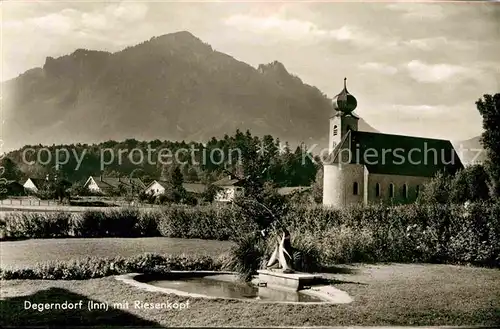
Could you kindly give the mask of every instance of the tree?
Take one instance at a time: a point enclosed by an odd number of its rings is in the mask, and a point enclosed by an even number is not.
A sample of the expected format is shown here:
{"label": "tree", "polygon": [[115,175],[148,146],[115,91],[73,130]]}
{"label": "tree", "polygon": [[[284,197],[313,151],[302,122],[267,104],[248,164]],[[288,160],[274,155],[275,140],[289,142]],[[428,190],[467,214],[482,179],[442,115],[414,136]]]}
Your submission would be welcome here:
{"label": "tree", "polygon": [[199,179],[197,170],[193,167],[190,167],[187,172],[187,180],[191,182],[197,182]]}
{"label": "tree", "polygon": [[425,203],[444,204],[449,203],[450,199],[451,177],[440,172],[425,185],[421,194],[419,197],[419,201]]}
{"label": "tree", "polygon": [[323,201],[323,169],[322,167],[317,171],[315,180],[312,187],[312,194],[313,198],[316,203],[322,203]]}
{"label": "tree", "polygon": [[476,103],[477,108],[483,119],[483,127],[484,131],[481,137],[481,142],[487,153],[487,158],[485,163],[489,178],[490,195],[495,198],[500,198],[500,113],[500,93],[496,93],[494,96],[486,94],[482,97],[485,99],[479,99]]}
{"label": "tree", "polygon": [[210,203],[214,201],[215,197],[220,189],[220,188],[211,183],[209,184],[208,184],[206,188],[202,194],[202,198],[205,202],[209,202]]}
{"label": "tree", "polygon": [[3,168],[3,172],[0,172],[0,178],[4,178],[8,181],[14,181],[19,182],[22,178],[23,174],[16,163],[10,158],[9,157],[5,157],[1,160],[0,164],[0,168],[4,167]]}
{"label": "tree", "polygon": [[179,166],[174,166],[170,168],[170,169],[168,174],[166,178],[165,195],[168,201],[177,203],[182,201],[186,199],[187,193],[183,186],[183,176],[181,170]]}
{"label": "tree", "polygon": [[483,165],[472,165],[474,166],[469,166],[456,173],[451,182],[450,191],[450,198],[453,203],[464,203],[467,201],[477,201],[486,200],[489,198],[488,175]]}
{"label": "tree", "polygon": [[288,205],[286,197],[278,193],[277,186],[271,182],[265,182],[263,186],[262,192],[260,197],[262,204],[270,210],[276,216],[280,218],[283,217],[288,209]]}

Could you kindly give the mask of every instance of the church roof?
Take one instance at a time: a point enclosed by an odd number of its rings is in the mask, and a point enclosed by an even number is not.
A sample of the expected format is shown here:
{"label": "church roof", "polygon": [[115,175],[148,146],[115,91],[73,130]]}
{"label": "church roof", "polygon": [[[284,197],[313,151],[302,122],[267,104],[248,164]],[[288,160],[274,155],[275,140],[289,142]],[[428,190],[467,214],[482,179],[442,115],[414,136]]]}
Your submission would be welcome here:
{"label": "church roof", "polygon": [[357,101],[355,97],[347,91],[346,82],[347,78],[344,78],[344,87],[342,91],[334,97],[332,103],[334,111],[338,111],[342,113],[348,114],[352,112],[357,106]]}
{"label": "church roof", "polygon": [[370,173],[379,174],[413,176],[434,177],[439,171],[453,174],[463,167],[459,157],[450,141],[436,139],[377,133],[357,131],[349,131],[333,152],[331,159],[335,164],[342,160],[342,163],[363,164]]}

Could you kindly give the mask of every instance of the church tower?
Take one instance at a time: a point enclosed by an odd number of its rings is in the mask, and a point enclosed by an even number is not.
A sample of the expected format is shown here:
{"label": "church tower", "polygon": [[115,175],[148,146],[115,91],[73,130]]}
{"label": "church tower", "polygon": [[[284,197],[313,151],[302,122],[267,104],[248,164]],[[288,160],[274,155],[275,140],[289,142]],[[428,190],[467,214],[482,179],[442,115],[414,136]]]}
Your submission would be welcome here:
{"label": "church tower", "polygon": [[332,103],[333,107],[329,122],[330,126],[329,139],[329,153],[332,153],[335,148],[349,130],[356,131],[358,130],[358,122],[359,118],[352,113],[358,104],[356,98],[349,93],[346,86],[346,82],[347,78],[344,78],[344,88],[339,94],[335,96]]}
{"label": "church tower", "polygon": [[[349,157],[344,160],[344,155],[342,150],[338,150],[341,157],[330,156],[327,162],[323,163],[323,206],[343,207],[349,204],[362,201],[362,179],[364,174],[364,170],[362,165],[350,163]],[[332,106],[332,113],[329,120],[330,127],[329,144],[329,152],[331,156],[337,146],[341,143],[343,138],[351,131],[357,131],[359,118],[352,113],[357,105],[357,101],[355,97],[348,92],[345,77],[343,90],[333,98]]]}

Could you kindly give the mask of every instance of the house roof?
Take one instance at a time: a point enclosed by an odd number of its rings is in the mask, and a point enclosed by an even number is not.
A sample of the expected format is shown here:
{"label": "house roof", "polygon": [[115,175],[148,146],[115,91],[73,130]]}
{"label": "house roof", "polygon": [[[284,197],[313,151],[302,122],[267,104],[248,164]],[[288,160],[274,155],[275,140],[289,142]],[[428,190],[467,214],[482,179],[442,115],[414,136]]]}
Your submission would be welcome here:
{"label": "house roof", "polygon": [[199,194],[203,193],[206,189],[206,185],[199,183],[183,183],[183,186],[186,191],[192,193]]}
{"label": "house roof", "polygon": [[227,176],[213,183],[213,185],[220,186],[240,186],[243,182],[244,181],[237,178],[229,176]]}
{"label": "house roof", "polygon": [[138,178],[129,178],[107,177],[100,177],[90,176],[89,181],[91,177],[99,188],[103,190],[113,188],[119,188],[120,184],[126,187],[130,187],[135,186],[141,188],[145,188],[144,182]]}
{"label": "house roof", "polygon": [[[349,131],[334,151],[331,160],[336,163],[364,164],[370,173],[380,174],[412,176],[432,177],[441,171],[453,174],[463,167],[459,157],[450,141],[436,139],[356,131]],[[343,151],[347,149],[351,152]]]}
{"label": "house roof", "polygon": [[297,193],[301,193],[309,190],[312,188],[309,186],[297,186],[295,187],[286,187],[280,188],[277,190],[278,194],[283,195],[285,196],[290,195]]}
{"label": "house roof", "polygon": [[[184,183],[182,184],[185,190],[190,193],[200,194],[204,192],[206,188],[207,187],[203,184],[199,183]],[[149,188],[155,183],[156,183],[160,184],[164,189],[168,186],[168,182],[164,181],[156,180],[153,181],[146,187]]]}
{"label": "house roof", "polygon": [[42,186],[47,183],[46,179],[42,178],[28,178],[23,185],[29,180],[35,185],[35,187],[39,189]]}

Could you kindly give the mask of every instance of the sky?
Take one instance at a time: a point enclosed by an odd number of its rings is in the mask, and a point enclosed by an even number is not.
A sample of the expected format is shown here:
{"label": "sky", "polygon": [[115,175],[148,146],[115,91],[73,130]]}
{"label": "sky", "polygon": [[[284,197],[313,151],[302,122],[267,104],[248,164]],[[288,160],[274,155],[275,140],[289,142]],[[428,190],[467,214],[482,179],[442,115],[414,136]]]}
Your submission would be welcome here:
{"label": "sky", "polygon": [[215,2],[77,1],[25,1],[7,0],[0,3],[1,25],[2,81],[13,78],[31,68],[43,66],[47,56],[56,57],[68,54],[79,48],[110,51],[114,52],[157,36],[178,31],[187,30],[217,50],[228,54],[255,67],[277,60],[283,63],[289,72],[300,77],[304,82],[317,87],[329,97],[335,96],[343,88],[343,78],[347,77],[348,90],[358,99],[357,114],[378,130],[389,133],[459,140],[471,138],[482,132],[482,120],[474,103],[485,94],[500,92],[500,4],[491,2],[377,2],[373,1],[329,2],[242,2],[220,1]]}

